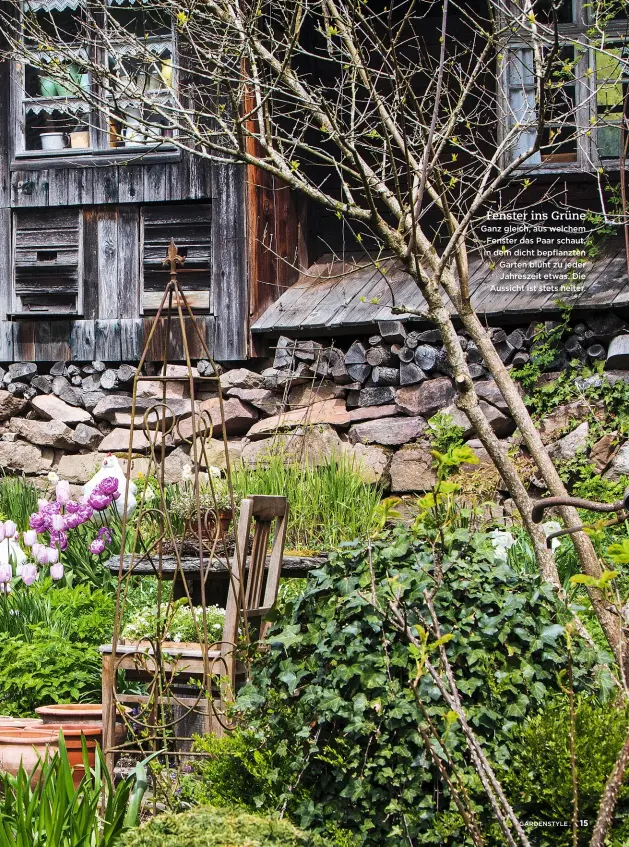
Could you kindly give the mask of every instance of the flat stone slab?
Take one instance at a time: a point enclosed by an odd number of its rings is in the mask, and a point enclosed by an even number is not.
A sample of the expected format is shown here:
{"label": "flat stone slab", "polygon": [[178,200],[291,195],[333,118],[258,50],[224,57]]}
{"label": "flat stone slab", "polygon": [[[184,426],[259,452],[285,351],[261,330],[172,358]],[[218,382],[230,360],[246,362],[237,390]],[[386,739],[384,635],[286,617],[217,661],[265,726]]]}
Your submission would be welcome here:
{"label": "flat stone slab", "polygon": [[32,408],[36,411],[39,416],[45,420],[57,420],[67,424],[75,424],[92,422],[92,415],[85,409],[68,404],[62,399],[52,394],[34,396],[30,401]]}
{"label": "flat stone slab", "polygon": [[347,427],[350,422],[350,414],[345,407],[345,403],[341,398],[316,402],[309,407],[298,409],[268,418],[262,420],[252,426],[248,433],[248,437],[253,440],[264,437],[278,429],[290,429],[302,426],[321,424],[327,424],[340,427]]}
{"label": "flat stone slab", "polygon": [[[325,565],[328,559],[326,555],[319,556],[284,556],[282,564],[282,576],[300,578],[307,576],[310,571]],[[185,556],[181,558],[181,567],[174,555],[163,555],[161,563],[161,571],[165,578],[173,579],[176,574],[182,571],[187,575],[200,577],[200,567],[199,558],[195,556]],[[154,561],[142,560],[135,560],[132,570],[134,574],[143,575],[156,575],[159,564],[158,559],[154,555]],[[214,557],[210,562],[204,557],[204,569],[211,573],[223,575],[227,578],[229,571],[224,559]],[[120,563],[120,556],[113,556],[105,563],[105,567],[113,573],[119,573]],[[123,559],[123,573],[128,573],[131,568],[131,554],[126,554]],[[271,558],[267,557],[266,565],[267,569]]]}

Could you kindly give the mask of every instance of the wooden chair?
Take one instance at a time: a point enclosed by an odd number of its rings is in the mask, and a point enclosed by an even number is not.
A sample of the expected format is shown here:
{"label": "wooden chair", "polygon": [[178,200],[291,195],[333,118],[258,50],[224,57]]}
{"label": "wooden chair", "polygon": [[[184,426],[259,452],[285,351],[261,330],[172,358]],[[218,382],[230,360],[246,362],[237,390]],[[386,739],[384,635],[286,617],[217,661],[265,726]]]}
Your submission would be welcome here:
{"label": "wooden chair", "polygon": [[[254,495],[242,500],[237,528],[236,547],[232,560],[222,639],[209,651],[200,644],[163,642],[159,647],[162,667],[166,669],[170,680],[178,679],[184,684],[207,680],[208,675],[215,679],[228,677],[232,692],[236,690],[236,682],[244,677],[241,668],[237,668],[234,652],[240,638],[245,635],[252,640],[264,638],[270,624],[263,619],[276,602],[281,572],[288,516],[288,505],[285,497]],[[112,644],[101,646],[102,663],[103,748],[109,769],[113,772],[114,738],[116,715],[116,701],[125,704],[145,704],[151,700],[162,705],[171,705],[170,698],[150,698],[146,695],[115,695],[116,674],[120,671],[128,672],[141,681],[150,682],[157,670],[154,647],[147,642],[127,642],[120,640],[114,652]],[[192,709],[200,704],[199,698],[178,697],[177,704]],[[211,714],[208,709],[202,731],[211,731]],[[269,541],[274,530],[271,552],[266,568]]]}

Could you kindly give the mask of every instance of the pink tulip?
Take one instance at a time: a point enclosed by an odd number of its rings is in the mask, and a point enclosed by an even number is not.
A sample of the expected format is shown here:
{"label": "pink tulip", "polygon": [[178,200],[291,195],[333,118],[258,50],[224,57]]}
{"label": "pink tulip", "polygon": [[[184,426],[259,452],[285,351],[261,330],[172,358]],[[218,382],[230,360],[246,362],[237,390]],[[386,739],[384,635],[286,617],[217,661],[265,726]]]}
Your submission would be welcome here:
{"label": "pink tulip", "polygon": [[60,563],[58,563],[53,565],[50,569],[50,575],[52,579],[56,581],[62,579],[64,574],[64,566]]}
{"label": "pink tulip", "polygon": [[58,532],[65,530],[65,520],[63,516],[59,514],[52,515],[52,529]]}
{"label": "pink tulip", "polygon": [[6,533],[5,537],[12,538],[16,534],[17,530],[17,526],[15,522],[11,520],[4,521],[5,534]]}
{"label": "pink tulip", "polygon": [[42,549],[38,553],[38,554],[35,558],[40,565],[44,565],[48,564],[48,548],[42,545]]}
{"label": "pink tulip", "polygon": [[37,558],[42,551],[46,549],[44,544],[37,542],[32,545],[32,554],[34,558]]}
{"label": "pink tulip", "polygon": [[90,543],[89,550],[93,555],[99,555],[103,553],[105,548],[105,541],[101,538],[97,538]]}
{"label": "pink tulip", "polygon": [[38,536],[36,530],[29,530],[24,532],[23,536],[24,544],[27,546],[32,547],[37,541]]}
{"label": "pink tulip", "polygon": [[4,565],[0,565],[0,582],[5,583],[9,583],[13,576],[12,570],[11,566],[7,564],[2,564]]}
{"label": "pink tulip", "polygon": [[22,569],[21,578],[25,585],[29,586],[37,579],[38,573],[36,566],[31,564],[25,564]]}
{"label": "pink tulip", "polygon": [[6,531],[3,523],[0,523],[0,542],[4,541],[6,536]]}
{"label": "pink tulip", "polygon": [[47,556],[47,560],[48,564],[53,565],[58,563],[59,559],[59,552],[58,548],[52,547],[47,547],[46,550]]}
{"label": "pink tulip", "polygon": [[68,481],[64,480],[60,480],[56,486],[56,501],[62,505],[64,505],[71,499],[70,490],[70,485]]}
{"label": "pink tulip", "polygon": [[48,505],[48,501],[46,499],[40,498],[38,500],[38,510],[40,511]]}

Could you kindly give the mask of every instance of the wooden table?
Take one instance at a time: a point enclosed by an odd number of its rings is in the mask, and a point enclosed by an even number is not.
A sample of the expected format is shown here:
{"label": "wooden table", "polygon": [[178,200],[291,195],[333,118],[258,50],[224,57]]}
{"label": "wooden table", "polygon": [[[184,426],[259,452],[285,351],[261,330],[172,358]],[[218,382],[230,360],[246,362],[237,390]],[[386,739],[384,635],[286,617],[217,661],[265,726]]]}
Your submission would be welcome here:
{"label": "wooden table", "polygon": [[[162,578],[170,581],[175,580],[174,591],[175,599],[186,596],[185,590],[181,577],[183,571],[193,603],[201,606],[201,586],[199,560],[197,556],[183,556],[180,569],[174,555],[163,555],[161,563]],[[204,566],[207,572],[206,585],[206,605],[218,605],[224,607],[226,602],[229,582],[228,570],[224,560],[216,558],[209,562],[204,558]],[[282,578],[305,578],[311,570],[321,567],[327,562],[327,556],[284,556],[281,574]],[[133,568],[134,576],[157,576],[156,570],[158,562],[155,558],[155,568],[150,561],[135,562]],[[120,556],[113,556],[105,563],[105,567],[118,576],[120,565]],[[131,554],[126,554],[123,559],[123,574],[128,573],[131,566]]]}

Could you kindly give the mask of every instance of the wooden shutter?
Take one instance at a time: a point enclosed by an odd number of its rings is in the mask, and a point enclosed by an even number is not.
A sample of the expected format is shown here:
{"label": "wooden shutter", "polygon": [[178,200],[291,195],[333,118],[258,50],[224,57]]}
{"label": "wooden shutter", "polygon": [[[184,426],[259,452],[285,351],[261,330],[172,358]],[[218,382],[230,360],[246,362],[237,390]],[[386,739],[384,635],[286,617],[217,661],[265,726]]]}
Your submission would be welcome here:
{"label": "wooden shutter", "polygon": [[14,279],[15,309],[18,314],[53,314],[67,315],[79,312],[79,296],[82,282],[81,267],[81,218],[79,209],[55,209],[47,208],[38,210],[21,210],[14,213]]}
{"label": "wooden shutter", "polygon": [[178,276],[182,288],[186,291],[191,307],[198,311],[211,311],[211,273],[212,263],[211,240],[211,203],[200,203],[187,205],[164,204],[142,207],[142,257],[143,279],[143,306],[145,311],[158,309],[168,278],[168,271],[162,266],[171,238],[175,241],[179,252],[185,259]]}

